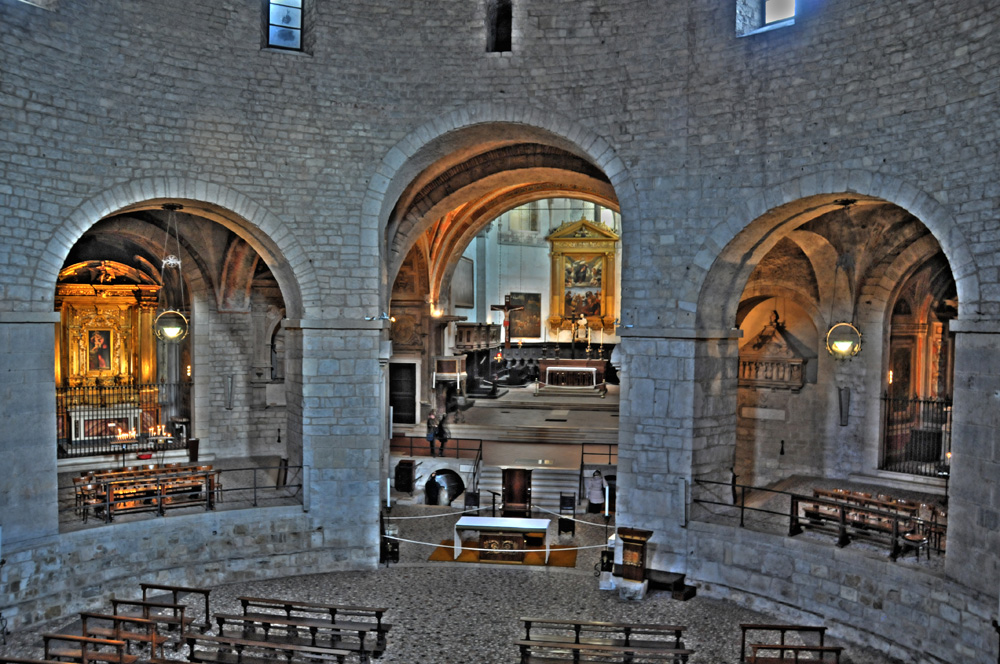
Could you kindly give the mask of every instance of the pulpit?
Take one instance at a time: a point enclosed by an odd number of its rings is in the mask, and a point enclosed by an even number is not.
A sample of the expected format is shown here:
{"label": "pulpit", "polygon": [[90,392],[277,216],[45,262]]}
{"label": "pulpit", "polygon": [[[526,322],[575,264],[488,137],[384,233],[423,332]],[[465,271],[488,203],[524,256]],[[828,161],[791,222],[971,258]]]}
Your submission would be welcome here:
{"label": "pulpit", "polygon": [[653,536],[653,531],[621,527],[617,532],[622,544],[622,577],[627,580],[641,582],[645,580],[646,547],[648,540]]}

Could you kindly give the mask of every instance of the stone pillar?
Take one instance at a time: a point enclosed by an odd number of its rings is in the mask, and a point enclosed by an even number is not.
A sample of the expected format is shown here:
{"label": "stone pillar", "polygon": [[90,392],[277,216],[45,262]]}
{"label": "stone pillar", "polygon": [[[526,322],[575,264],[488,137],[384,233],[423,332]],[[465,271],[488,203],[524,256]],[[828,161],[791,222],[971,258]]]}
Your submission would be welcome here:
{"label": "stone pillar", "polygon": [[0,414],[3,462],[0,466],[0,512],[3,516],[3,544],[5,555],[20,542],[58,534],[58,510],[54,362],[55,328],[60,316],[55,313],[1,312],[0,320],[0,398],[7,406]]}
{"label": "stone pillar", "polygon": [[379,360],[381,321],[341,319],[321,320],[288,320],[284,326],[290,332],[286,352],[291,353],[287,381],[301,382],[301,399],[288,404],[290,422],[301,421],[301,431],[289,431],[289,452],[301,445],[302,463],[308,467],[308,509],[323,531],[324,546],[336,548],[335,558],[352,567],[377,565],[379,549],[378,522],[383,441],[385,436],[382,403],[382,373]]}
{"label": "stone pillar", "polygon": [[617,525],[653,530],[647,567],[665,571],[684,572],[686,567],[687,525],[690,513],[694,478],[729,482],[735,444],[738,355],[738,331],[651,330],[621,329],[622,376],[618,465]]}
{"label": "stone pillar", "polygon": [[951,471],[949,485],[946,571],[949,576],[970,587],[996,590],[1000,584],[1000,558],[995,554],[1000,548],[1000,440],[997,433],[1000,428],[1000,324],[996,321],[975,321],[959,319],[951,322],[950,328],[955,334],[955,349]]}

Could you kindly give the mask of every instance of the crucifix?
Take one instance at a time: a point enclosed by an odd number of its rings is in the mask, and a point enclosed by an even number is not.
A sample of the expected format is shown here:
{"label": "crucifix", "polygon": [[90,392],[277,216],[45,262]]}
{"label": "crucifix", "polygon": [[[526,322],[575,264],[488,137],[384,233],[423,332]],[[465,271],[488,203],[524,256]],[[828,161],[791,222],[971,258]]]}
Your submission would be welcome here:
{"label": "crucifix", "polygon": [[525,306],[516,306],[511,304],[511,296],[508,294],[504,296],[504,304],[491,305],[491,311],[504,311],[504,319],[502,325],[505,331],[504,335],[505,339],[505,351],[510,349],[509,320],[511,312],[523,310]]}

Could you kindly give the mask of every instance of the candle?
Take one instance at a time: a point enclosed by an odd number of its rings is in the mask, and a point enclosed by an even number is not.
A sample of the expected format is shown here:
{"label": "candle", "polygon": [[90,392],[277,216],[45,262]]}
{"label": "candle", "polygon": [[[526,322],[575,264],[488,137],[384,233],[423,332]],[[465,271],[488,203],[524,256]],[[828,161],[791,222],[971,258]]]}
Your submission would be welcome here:
{"label": "candle", "polygon": [[390,478],[387,477],[386,482],[387,493],[386,494],[386,502],[387,508],[391,508],[391,489]]}
{"label": "candle", "polygon": [[609,517],[609,488],[606,484],[604,488],[605,496],[605,517]]}

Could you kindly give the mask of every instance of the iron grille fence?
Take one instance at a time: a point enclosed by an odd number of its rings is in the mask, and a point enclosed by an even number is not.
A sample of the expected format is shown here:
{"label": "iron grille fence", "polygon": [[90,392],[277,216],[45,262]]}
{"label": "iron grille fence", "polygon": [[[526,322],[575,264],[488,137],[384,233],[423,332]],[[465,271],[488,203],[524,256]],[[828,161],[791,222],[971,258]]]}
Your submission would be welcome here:
{"label": "iron grille fence", "polygon": [[68,458],[112,454],[157,452],[173,449],[184,449],[187,445],[190,417],[190,383],[163,383],[157,384],[72,387],[59,387],[56,391],[57,443],[57,458]]}
{"label": "iron grille fence", "polygon": [[948,399],[927,399],[911,397],[891,397],[887,392],[882,398],[884,428],[880,456],[879,469],[922,476],[938,476],[949,470],[950,463],[952,402]]}

